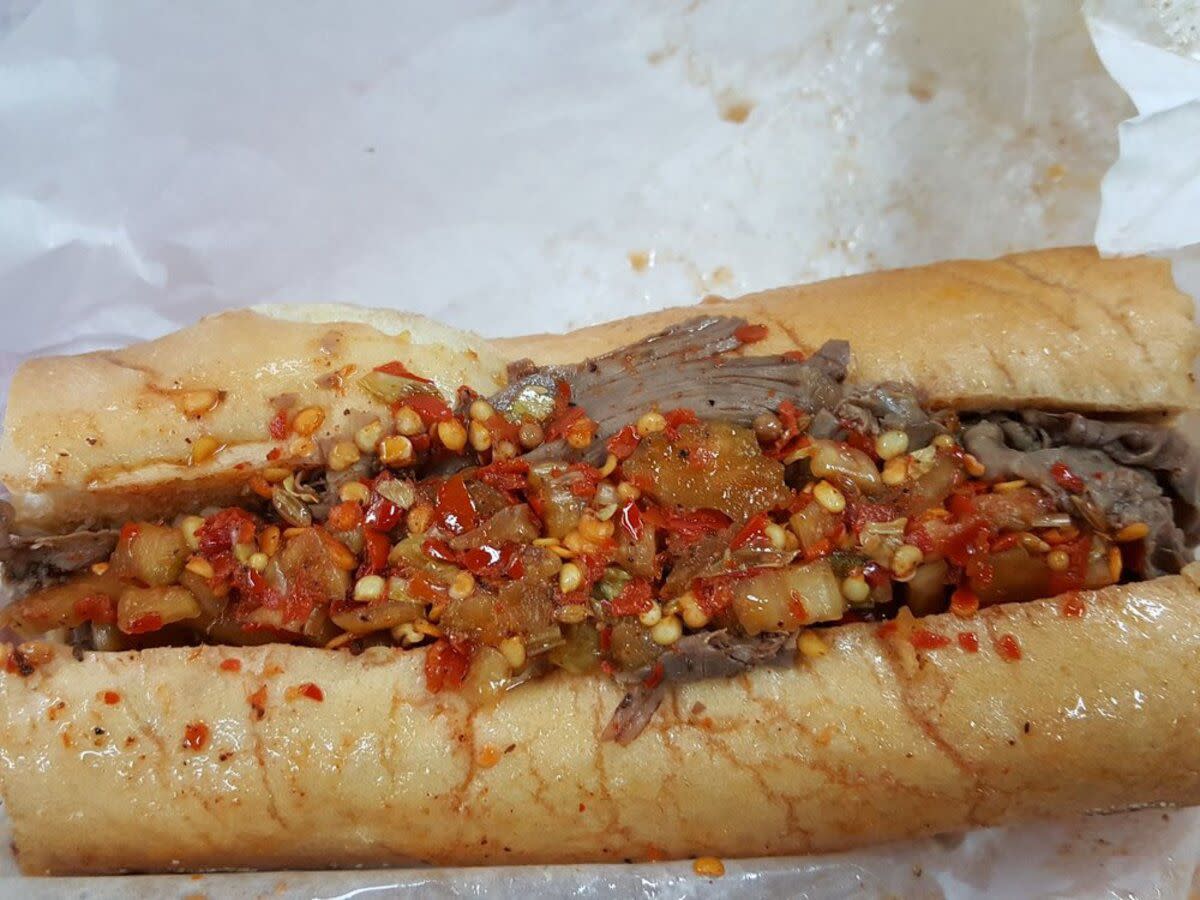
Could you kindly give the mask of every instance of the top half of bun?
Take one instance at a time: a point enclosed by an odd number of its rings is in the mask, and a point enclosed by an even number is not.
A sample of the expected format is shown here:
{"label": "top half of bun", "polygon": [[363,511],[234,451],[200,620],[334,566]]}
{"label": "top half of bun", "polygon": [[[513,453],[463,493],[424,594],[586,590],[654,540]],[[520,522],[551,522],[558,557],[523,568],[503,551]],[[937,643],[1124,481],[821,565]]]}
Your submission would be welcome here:
{"label": "top half of bun", "polygon": [[[506,360],[486,340],[415,314],[331,304],[301,306],[262,306],[210,316],[176,333],[118,350],[29,360],[14,376],[0,446],[0,478],[12,494],[18,530],[53,531],[82,524],[109,524],[128,516],[153,514],[183,506],[225,501],[243,487],[245,475],[266,465],[266,454],[278,447],[282,463],[298,452],[295,441],[274,441],[268,424],[280,406],[295,412],[312,405],[324,410],[324,421],[313,437],[316,443],[362,425],[365,417],[390,415],[388,407],[356,384],[373,367],[395,361],[433,381],[443,395],[450,398],[461,384],[487,395],[506,383]],[[192,464],[192,447],[205,436],[215,438],[224,449],[202,463]],[[197,409],[216,397],[211,409]]]}
{"label": "top half of bun", "polygon": [[[1173,413],[1195,405],[1191,370],[1198,346],[1190,299],[1174,288],[1166,262],[1144,259],[1101,260],[1091,248],[1026,253],[986,262],[953,262],[847,278],[657,312],[560,335],[542,335],[491,342],[417,315],[339,305],[264,306],[210,316],[179,332],[120,350],[30,360],[15,373],[0,445],[0,478],[11,492],[18,531],[41,533],[147,515],[165,515],[238,497],[250,473],[265,466],[268,451],[283,463],[297,461],[297,441],[272,439],[267,426],[278,407],[320,406],[326,415],[314,441],[336,438],[389,410],[356,383],[362,374],[393,359],[432,381],[447,399],[462,384],[486,395],[505,384],[507,362],[527,355],[538,362],[571,362],[602,353],[698,314],[735,314],[769,327],[768,338],[747,348],[752,354],[812,349],[831,337],[849,339],[854,360],[850,378],[865,382],[896,379],[917,383],[935,405],[966,409],[1033,406],[1142,414]],[[190,464],[192,445],[209,436],[224,448],[206,461]],[[197,412],[197,398],[218,397],[214,407]]]}
{"label": "top half of bun", "polygon": [[1038,407],[1125,413],[1176,412],[1196,406],[1192,368],[1199,346],[1191,299],[1175,288],[1167,261],[1145,258],[1101,259],[1093,248],[1064,248],[1016,254],[990,261],[953,261],[770,290],[731,300],[710,297],[699,306],[673,308],[585,328],[565,335],[546,334],[496,341],[504,351],[543,363],[569,362],[628,343],[699,313],[738,315],[769,327],[768,338],[752,347],[754,354],[814,349],[827,339],[849,339],[853,356],[851,379],[866,383],[900,379],[919,385],[934,405],[959,409]]}

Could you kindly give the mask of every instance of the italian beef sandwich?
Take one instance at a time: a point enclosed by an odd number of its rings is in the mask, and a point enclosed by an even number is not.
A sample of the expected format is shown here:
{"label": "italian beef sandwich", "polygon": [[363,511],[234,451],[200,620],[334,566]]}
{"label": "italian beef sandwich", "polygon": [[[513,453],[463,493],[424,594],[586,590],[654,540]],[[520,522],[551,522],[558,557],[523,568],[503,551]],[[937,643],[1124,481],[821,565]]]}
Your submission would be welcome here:
{"label": "italian beef sandwich", "polygon": [[564,334],[491,341],[413,315],[343,306],[263,306],[209,317],[175,334],[120,350],[28,361],[14,376],[0,448],[0,475],[10,494],[0,533],[6,597],[0,621],[0,783],[22,869],[31,874],[432,864],[550,863],[801,854],[1031,818],[1200,802],[1200,568],[1190,562],[1198,533],[1199,459],[1186,433],[1197,341],[1190,300],[1173,287],[1166,263],[1065,249],[862,276],[660,312]]}

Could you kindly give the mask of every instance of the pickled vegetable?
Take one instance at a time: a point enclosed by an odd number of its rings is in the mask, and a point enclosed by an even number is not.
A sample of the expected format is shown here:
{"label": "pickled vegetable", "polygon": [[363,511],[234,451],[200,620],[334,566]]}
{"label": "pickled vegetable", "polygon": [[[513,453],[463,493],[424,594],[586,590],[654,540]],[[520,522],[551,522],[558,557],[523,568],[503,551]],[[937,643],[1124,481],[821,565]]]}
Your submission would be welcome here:
{"label": "pickled vegetable", "polygon": [[806,555],[815,555],[833,534],[839,522],[839,518],[814,501],[810,501],[790,518],[789,523],[799,542],[802,549]]}
{"label": "pickled vegetable", "polygon": [[143,522],[133,524],[122,529],[121,536],[111,561],[111,573],[120,577],[136,580],[148,586],[167,586],[178,579],[189,554],[184,536],[181,529]]}
{"label": "pickled vegetable", "polygon": [[415,394],[434,394],[433,390],[424,379],[417,379],[376,369],[361,377],[359,383],[362,388],[385,404],[392,405]]}
{"label": "pickled vegetable", "polygon": [[841,442],[826,440],[814,440],[811,445],[809,458],[811,471],[815,477],[829,480],[843,487],[853,487],[868,494],[881,486],[880,473],[871,458],[864,452]]}
{"label": "pickled vegetable", "polygon": [[186,588],[177,585],[169,587],[128,587],[121,593],[117,607],[117,624],[120,630],[127,634],[140,634],[157,630],[166,625],[195,618],[201,614],[201,608],[195,597]]}
{"label": "pickled vegetable", "polygon": [[468,532],[454,537],[449,543],[454,550],[463,550],[488,544],[496,546],[506,543],[528,543],[540,536],[540,527],[527,504],[518,504],[504,507],[492,515],[480,526]]}
{"label": "pickled vegetable", "polygon": [[493,703],[507,690],[513,680],[512,668],[502,653],[490,647],[481,647],[475,654],[461,689],[468,698],[481,705]]}
{"label": "pickled vegetable", "polygon": [[989,556],[981,574],[970,579],[971,590],[979,597],[981,605],[986,606],[998,602],[1023,601],[1048,596],[1054,592],[1050,590],[1051,571],[1047,563],[1045,554],[1031,553],[1020,545]]}
{"label": "pickled vegetable", "polygon": [[658,658],[663,649],[652,641],[649,630],[636,620],[624,619],[618,621],[611,627],[609,653],[613,660],[622,670],[631,671],[643,668]]}
{"label": "pickled vegetable", "polygon": [[594,669],[600,662],[600,637],[596,628],[589,623],[583,623],[565,627],[564,642],[550,651],[548,657],[552,664],[573,674],[584,674]]}
{"label": "pickled vegetable", "polygon": [[914,454],[914,463],[910,470],[916,472],[914,479],[904,490],[900,504],[902,511],[911,516],[942,504],[956,488],[966,480],[962,464],[957,458],[945,453],[937,453],[934,447],[926,447]]}
{"label": "pickled vegetable", "polygon": [[905,602],[914,615],[920,616],[944,612],[947,604],[947,587],[948,565],[943,559],[919,565],[907,585]]}
{"label": "pickled vegetable", "polygon": [[652,434],[643,439],[623,467],[626,478],[639,486],[658,502],[670,506],[718,510],[737,522],[745,521],[756,513],[785,505],[792,496],[784,483],[784,464],[763,455],[753,431],[729,424],[712,422],[681,426],[674,441],[667,431]]}
{"label": "pickled vegetable", "polygon": [[34,592],[6,609],[0,620],[0,627],[10,627],[20,635],[29,636],[57,628],[74,628],[86,621],[111,622],[115,614],[116,602],[124,588],[123,583],[111,574],[101,576],[87,574],[60,585]]}
{"label": "pickled vegetable", "polygon": [[998,529],[1018,531],[1028,529],[1055,511],[1053,503],[1044,492],[1027,487],[1003,492],[981,494],[973,499],[974,512]]}
{"label": "pickled vegetable", "polygon": [[844,615],[846,603],[830,564],[823,559],[815,562],[764,571],[749,578],[736,580],[733,584],[733,609],[739,624],[751,636],[769,631],[790,631],[813,622],[838,620]]}
{"label": "pickled vegetable", "polygon": [[376,604],[355,604],[352,608],[342,609],[330,615],[331,621],[341,629],[356,634],[365,634],[375,631],[391,628],[401,624],[415,621],[423,616],[425,606],[415,601],[386,600]]}
{"label": "pickled vegetable", "polygon": [[544,463],[531,467],[529,483],[533,493],[539,503],[539,509],[548,536],[562,538],[576,528],[587,505],[586,499],[572,492],[571,487],[578,482],[580,477],[578,473],[570,471],[560,464]]}

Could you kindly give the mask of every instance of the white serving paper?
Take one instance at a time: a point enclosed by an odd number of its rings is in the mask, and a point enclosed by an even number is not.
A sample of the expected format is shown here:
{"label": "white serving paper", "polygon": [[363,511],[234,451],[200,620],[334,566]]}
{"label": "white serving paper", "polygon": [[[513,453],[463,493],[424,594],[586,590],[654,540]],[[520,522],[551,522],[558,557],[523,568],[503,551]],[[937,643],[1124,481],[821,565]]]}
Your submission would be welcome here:
{"label": "white serving paper", "polygon": [[[429,4],[82,2],[7,1],[0,14],[0,376],[32,353],[79,351],[154,336],[217,309],[265,301],[339,300],[412,309],[495,336],[566,328],[677,303],[864,270],[1092,240],[1102,175],[1117,154],[1117,124],[1135,111],[1100,65],[1079,12],[1071,3],[935,0],[858,3],[813,0],[564,4],[494,0]],[[433,895],[689,896],[713,891],[750,896],[1185,896],[1200,846],[1195,813],[1146,812],[980,832],[822,858],[732,863],[716,885],[693,876],[689,864],[331,873],[283,873],[37,881],[20,878],[6,853],[0,861],[0,894],[18,896],[384,896],[410,886]],[[1093,11],[1097,36],[1106,16],[1131,0]]]}

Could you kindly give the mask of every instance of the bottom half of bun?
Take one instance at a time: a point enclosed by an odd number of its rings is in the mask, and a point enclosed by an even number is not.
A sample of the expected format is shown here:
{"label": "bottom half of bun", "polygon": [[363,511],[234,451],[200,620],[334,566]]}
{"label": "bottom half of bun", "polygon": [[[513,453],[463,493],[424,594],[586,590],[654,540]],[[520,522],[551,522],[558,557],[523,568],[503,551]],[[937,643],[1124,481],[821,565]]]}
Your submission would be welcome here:
{"label": "bottom half of bun", "polygon": [[453,692],[427,693],[421,652],[376,648],[360,655],[284,646],[163,649],[72,657],[67,647],[43,655],[32,674],[0,673],[0,778],[22,870],[37,874],[253,868],[306,868],[427,862],[446,864],[551,863],[715,856],[742,857],[839,850],[872,842],[1048,816],[1200,801],[1200,570],[1051,600],[993,607],[967,620],[944,614],[918,620],[919,638],[860,623],[826,630],[828,652],[785,668],[760,668],[743,677],[674,687],[645,732],[626,747],[599,738],[623,690],[607,677],[560,674],[519,686],[484,708]]}

